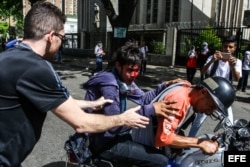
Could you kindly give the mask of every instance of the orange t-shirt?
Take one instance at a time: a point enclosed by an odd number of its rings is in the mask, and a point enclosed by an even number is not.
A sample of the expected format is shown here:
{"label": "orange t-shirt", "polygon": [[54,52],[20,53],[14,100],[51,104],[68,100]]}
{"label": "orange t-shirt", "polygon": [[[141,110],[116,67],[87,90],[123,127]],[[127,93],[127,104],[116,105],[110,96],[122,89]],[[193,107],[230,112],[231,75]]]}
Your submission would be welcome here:
{"label": "orange t-shirt", "polygon": [[169,92],[164,98],[164,100],[177,100],[177,102],[175,105],[180,107],[182,108],[178,111],[177,111],[181,117],[177,117],[177,118],[173,116],[173,120],[170,122],[162,117],[159,118],[158,121],[157,131],[155,140],[155,144],[157,147],[164,146],[171,144],[176,136],[175,131],[177,128],[179,124],[185,117],[188,111],[190,104],[188,88],[189,86],[184,85]]}

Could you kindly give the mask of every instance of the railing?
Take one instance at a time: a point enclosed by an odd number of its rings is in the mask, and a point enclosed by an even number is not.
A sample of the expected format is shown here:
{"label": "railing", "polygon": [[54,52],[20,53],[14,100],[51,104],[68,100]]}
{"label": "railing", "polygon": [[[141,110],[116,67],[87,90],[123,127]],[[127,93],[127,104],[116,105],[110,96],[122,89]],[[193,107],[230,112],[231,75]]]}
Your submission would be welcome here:
{"label": "railing", "polygon": [[[238,58],[247,47],[250,47],[250,28],[244,27],[240,27],[242,28],[235,27],[237,28],[213,28],[193,29],[182,29],[178,30],[177,42],[176,49],[177,56],[186,56],[183,54],[186,54],[189,43],[186,43],[187,39],[192,43],[190,44],[195,44],[196,40],[200,37],[201,32],[204,34],[202,35],[207,37],[207,39],[203,39],[210,44],[211,40],[214,40],[209,35],[211,34],[204,35],[205,32],[206,34],[206,30],[212,30],[215,35],[222,41],[223,41],[223,39],[230,36],[234,36],[236,38],[237,42],[237,49],[235,53],[235,54]],[[211,50],[215,50],[214,46],[210,45],[209,49]],[[201,44],[201,43],[200,44],[196,44],[199,48]]]}

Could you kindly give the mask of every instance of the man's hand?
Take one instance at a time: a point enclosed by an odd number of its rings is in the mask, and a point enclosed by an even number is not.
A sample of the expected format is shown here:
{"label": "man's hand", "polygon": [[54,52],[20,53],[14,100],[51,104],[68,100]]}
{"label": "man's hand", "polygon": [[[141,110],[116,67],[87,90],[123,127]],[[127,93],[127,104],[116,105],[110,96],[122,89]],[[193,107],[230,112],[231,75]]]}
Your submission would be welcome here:
{"label": "man's hand", "polygon": [[160,101],[162,102],[157,102],[153,103],[153,107],[154,105],[156,115],[161,116],[167,119],[171,122],[174,118],[175,117],[180,117],[180,116],[176,111],[180,110],[180,107],[175,106],[176,101]]}
{"label": "man's hand", "polygon": [[145,128],[148,123],[149,125],[149,118],[148,118],[144,116],[142,116],[135,112],[137,111],[142,107],[138,106],[127,110],[123,113],[120,116],[122,121],[124,121],[124,125],[132,128]]}
{"label": "man's hand", "polygon": [[205,154],[212,155],[218,151],[218,147],[219,147],[217,142],[216,141],[208,140],[200,139],[198,144],[200,148]]}
{"label": "man's hand", "polygon": [[232,69],[236,64],[237,60],[236,57],[231,56],[229,60],[229,64]]}
{"label": "man's hand", "polygon": [[95,105],[95,106],[92,107],[93,110],[98,110],[102,109],[104,104],[108,103],[112,103],[114,101],[110,99],[105,99],[103,96],[98,99],[94,101],[93,101]]}
{"label": "man's hand", "polygon": [[215,52],[212,59],[210,60],[213,62],[214,62],[223,58],[223,57],[220,51],[215,51]]}
{"label": "man's hand", "polygon": [[110,99],[105,99],[103,96],[98,99],[94,101],[84,100],[80,100],[74,99],[77,104],[81,109],[85,109],[90,108],[94,110],[99,110],[103,108],[103,104],[104,105],[108,103],[112,103],[114,101]]}

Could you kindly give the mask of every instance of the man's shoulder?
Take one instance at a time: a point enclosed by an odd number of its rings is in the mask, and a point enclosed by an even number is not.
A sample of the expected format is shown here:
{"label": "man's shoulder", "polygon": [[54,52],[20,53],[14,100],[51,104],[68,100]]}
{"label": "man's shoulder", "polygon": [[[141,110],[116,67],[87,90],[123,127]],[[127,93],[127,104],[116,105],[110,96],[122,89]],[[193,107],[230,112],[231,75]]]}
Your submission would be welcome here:
{"label": "man's shoulder", "polygon": [[100,48],[97,44],[94,49],[94,50],[98,50]]}
{"label": "man's shoulder", "polygon": [[241,59],[237,58],[235,59],[241,63],[243,61]]}
{"label": "man's shoulder", "polygon": [[104,86],[117,85],[117,82],[114,75],[112,74],[114,73],[108,72],[104,71],[106,72],[100,72],[94,76],[91,77],[85,84],[85,86],[97,85]]}
{"label": "man's shoulder", "polygon": [[109,79],[114,80],[115,80],[115,77],[113,73],[108,71],[102,71],[104,72],[99,72],[96,76],[96,77],[101,78],[108,78],[105,80],[111,80]]}

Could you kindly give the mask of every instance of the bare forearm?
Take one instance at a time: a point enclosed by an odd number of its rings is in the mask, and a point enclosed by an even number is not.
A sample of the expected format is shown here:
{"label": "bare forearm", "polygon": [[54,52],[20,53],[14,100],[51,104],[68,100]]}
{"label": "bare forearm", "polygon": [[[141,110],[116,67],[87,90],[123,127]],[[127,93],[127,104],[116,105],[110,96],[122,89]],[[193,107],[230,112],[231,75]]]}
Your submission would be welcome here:
{"label": "bare forearm", "polygon": [[193,147],[201,149],[204,152],[210,155],[214,154],[218,149],[218,143],[209,139],[200,139],[192,137],[188,137],[177,135],[176,137],[170,146],[178,148],[182,148]]}
{"label": "bare forearm", "polygon": [[114,101],[112,100],[103,98],[105,97],[100,97],[100,98],[93,101],[79,100],[75,100],[78,106],[82,109],[90,108],[94,109],[92,108],[97,108],[97,107],[99,108],[108,103],[112,103]]}
{"label": "bare forearm", "polygon": [[[69,99],[59,106],[53,110],[51,111],[55,114],[60,118],[69,124],[75,131],[79,133],[88,132],[102,132],[110,128],[112,128],[116,126],[121,126],[125,124],[123,115],[105,116],[106,115],[96,114],[90,114],[85,112],[80,109],[78,105],[76,105],[76,100],[74,100],[70,97]],[[85,107],[91,105],[92,107],[92,102],[88,102],[90,103],[86,105],[82,105]]]}
{"label": "bare forearm", "polygon": [[[85,117],[78,121],[82,121],[82,122],[79,122],[79,125],[82,125],[80,126],[75,127],[75,131],[79,133],[87,132],[92,133],[103,132],[114,127],[121,126],[125,125],[124,124],[124,122],[122,118],[121,119],[121,115],[107,116],[99,114],[86,114]],[[84,124],[83,121],[81,120],[84,120]]]}
{"label": "bare forearm", "polygon": [[[145,117],[138,114],[137,112],[140,108],[140,106],[135,107],[130,109],[119,115],[107,116],[99,114],[90,114],[85,112],[81,110],[77,104],[76,99],[75,101],[72,97],[69,97],[69,99],[51,111],[61,119],[70,125],[76,132],[80,133],[89,132],[93,133],[98,132],[102,132],[114,127],[119,126],[127,126],[133,128],[145,128],[145,126],[149,123],[149,119]],[[101,99],[98,101],[102,101]]]}
{"label": "bare forearm", "polygon": [[83,109],[87,108],[91,108],[96,106],[95,102],[93,101],[78,100],[75,100],[78,106]]}
{"label": "bare forearm", "polygon": [[199,139],[197,138],[191,137],[179,136],[181,135],[176,135],[176,136],[174,140],[170,145],[171,147],[180,148],[195,147],[199,148]]}
{"label": "bare forearm", "polygon": [[213,62],[212,60],[210,61],[200,69],[202,70],[200,71],[203,76],[207,71],[210,66]]}
{"label": "bare forearm", "polygon": [[240,72],[236,71],[235,67],[231,67],[232,74],[234,79],[237,81],[239,81],[240,77]]}

